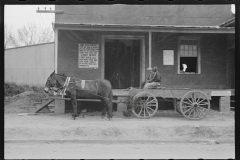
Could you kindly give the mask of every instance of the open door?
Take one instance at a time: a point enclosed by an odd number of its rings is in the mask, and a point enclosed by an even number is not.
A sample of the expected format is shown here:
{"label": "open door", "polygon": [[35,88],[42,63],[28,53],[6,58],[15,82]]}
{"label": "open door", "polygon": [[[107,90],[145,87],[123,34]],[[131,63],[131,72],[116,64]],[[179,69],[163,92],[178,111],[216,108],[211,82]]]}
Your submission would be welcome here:
{"label": "open door", "polygon": [[113,89],[122,89],[130,87],[139,87],[140,85],[140,40],[122,39],[106,39],[105,42],[105,79],[109,80],[111,83],[113,87]]}

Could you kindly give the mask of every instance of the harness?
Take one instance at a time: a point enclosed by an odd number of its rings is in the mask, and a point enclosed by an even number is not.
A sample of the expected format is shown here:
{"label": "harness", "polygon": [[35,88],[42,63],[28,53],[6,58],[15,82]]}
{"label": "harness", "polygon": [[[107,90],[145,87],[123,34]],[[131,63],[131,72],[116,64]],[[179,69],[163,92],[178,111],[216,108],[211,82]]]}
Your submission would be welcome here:
{"label": "harness", "polygon": [[[65,91],[66,91],[70,83],[76,83],[80,82],[81,81],[81,84],[82,90],[83,90],[93,95],[100,97],[109,99],[108,97],[104,97],[96,94],[84,89],[86,87],[84,87],[86,83],[85,84],[85,80],[81,80],[79,79],[80,81],[78,81],[70,82],[71,78],[72,77],[67,77],[65,81],[64,85],[58,88],[54,87],[56,88],[49,88],[54,91],[54,95],[60,94],[61,96],[62,94],[62,99],[64,95],[66,95]],[[98,89],[99,86],[98,85],[96,81],[96,88]],[[74,77],[73,79],[75,79]]]}
{"label": "harness", "polygon": [[65,92],[70,82],[71,78],[72,77],[67,77],[65,81],[64,85],[56,89],[56,94],[54,90],[54,95],[58,94],[62,95],[62,99],[65,94],[66,96],[66,93]]}

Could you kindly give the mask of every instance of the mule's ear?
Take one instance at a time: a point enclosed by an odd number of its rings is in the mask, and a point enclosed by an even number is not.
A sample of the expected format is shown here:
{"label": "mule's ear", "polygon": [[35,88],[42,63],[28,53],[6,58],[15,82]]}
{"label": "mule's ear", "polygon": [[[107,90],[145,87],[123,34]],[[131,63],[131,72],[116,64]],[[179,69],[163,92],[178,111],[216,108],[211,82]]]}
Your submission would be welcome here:
{"label": "mule's ear", "polygon": [[53,73],[52,72],[50,76],[53,76],[51,75],[55,74],[55,69]]}

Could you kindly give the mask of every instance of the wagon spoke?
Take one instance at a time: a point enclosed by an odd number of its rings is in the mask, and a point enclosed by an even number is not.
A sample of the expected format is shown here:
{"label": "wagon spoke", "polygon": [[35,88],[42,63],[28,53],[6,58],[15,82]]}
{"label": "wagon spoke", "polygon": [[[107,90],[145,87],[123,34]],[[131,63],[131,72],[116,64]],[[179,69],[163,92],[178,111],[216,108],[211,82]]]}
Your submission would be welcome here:
{"label": "wagon spoke", "polygon": [[194,111],[197,119],[198,118],[200,117],[198,110],[197,112],[197,108],[194,109]]}
{"label": "wagon spoke", "polygon": [[192,107],[184,111],[184,113],[188,112]]}
{"label": "wagon spoke", "polygon": [[186,103],[191,104],[193,103],[190,99],[186,98],[190,103],[189,103],[185,101],[182,102]]}
{"label": "wagon spoke", "polygon": [[186,97],[186,98],[190,103],[194,103],[193,102]]}
{"label": "wagon spoke", "polygon": [[143,108],[142,107],[138,115],[140,115],[142,111]]}
{"label": "wagon spoke", "polygon": [[191,96],[192,102],[196,102],[195,99],[194,93],[192,93]]}
{"label": "wagon spoke", "polygon": [[143,108],[143,115],[145,118],[145,108]]}
{"label": "wagon spoke", "polygon": [[[199,108],[198,106],[197,109],[197,110],[201,112],[200,113],[204,116],[205,115]],[[200,117],[200,114],[199,115]]]}
{"label": "wagon spoke", "polygon": [[[192,112],[194,109],[193,108],[189,108],[192,110],[190,111],[188,116],[190,117]],[[194,116],[194,115],[193,114],[193,116]]]}
{"label": "wagon spoke", "polygon": [[198,104],[201,105],[208,105],[208,103],[200,103],[202,104]]}
{"label": "wagon spoke", "polygon": [[150,109],[154,112],[154,110],[152,108],[148,107]]}
{"label": "wagon spoke", "polygon": [[149,95],[146,101],[150,100],[148,99],[151,98]]}
{"label": "wagon spoke", "polygon": [[198,112],[196,108],[194,108],[194,111],[195,113],[197,119],[199,116]]}
{"label": "wagon spoke", "polygon": [[189,107],[193,107],[191,106],[181,106],[184,108]]}
{"label": "wagon spoke", "polygon": [[195,118],[195,108],[192,108],[193,114],[193,118]]}
{"label": "wagon spoke", "polygon": [[198,108],[197,106],[196,111],[197,113],[199,118],[201,118],[201,111],[200,113]]}
{"label": "wagon spoke", "polygon": [[135,109],[136,110],[142,106],[136,105],[138,106],[134,107]]}
{"label": "wagon spoke", "polygon": [[148,104],[155,101],[153,98],[151,101],[147,102],[147,104]]}
{"label": "wagon spoke", "polygon": [[149,117],[150,115],[150,114],[147,108],[146,107],[146,112],[147,110]]}
{"label": "wagon spoke", "polygon": [[191,104],[184,101],[182,102],[189,105],[191,105]]}
{"label": "wagon spoke", "polygon": [[195,93],[195,101],[196,103],[199,96],[199,93]]}
{"label": "wagon spoke", "polygon": [[141,103],[133,103],[137,106],[141,106]]}
{"label": "wagon spoke", "polygon": [[200,96],[196,102],[197,103],[199,103],[200,98],[201,100],[202,95],[200,93]]}
{"label": "wagon spoke", "polygon": [[199,104],[205,100],[208,100],[205,98],[199,102],[197,103]]}

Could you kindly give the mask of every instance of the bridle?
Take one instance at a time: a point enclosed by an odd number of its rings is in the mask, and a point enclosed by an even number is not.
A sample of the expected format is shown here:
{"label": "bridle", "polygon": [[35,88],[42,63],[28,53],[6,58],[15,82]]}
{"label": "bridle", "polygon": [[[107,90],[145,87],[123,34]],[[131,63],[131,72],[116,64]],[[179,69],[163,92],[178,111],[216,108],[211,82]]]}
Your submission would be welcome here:
{"label": "bridle", "polygon": [[[63,86],[57,87],[56,88],[56,84],[52,87],[48,87],[50,91],[53,91],[57,93],[57,94],[61,94],[62,96],[62,98],[65,94],[65,92],[68,86],[71,79],[71,77],[66,77],[66,79]],[[61,76],[65,76],[63,75],[58,75]],[[57,83],[59,83],[58,80]],[[55,75],[57,75],[56,73]]]}

